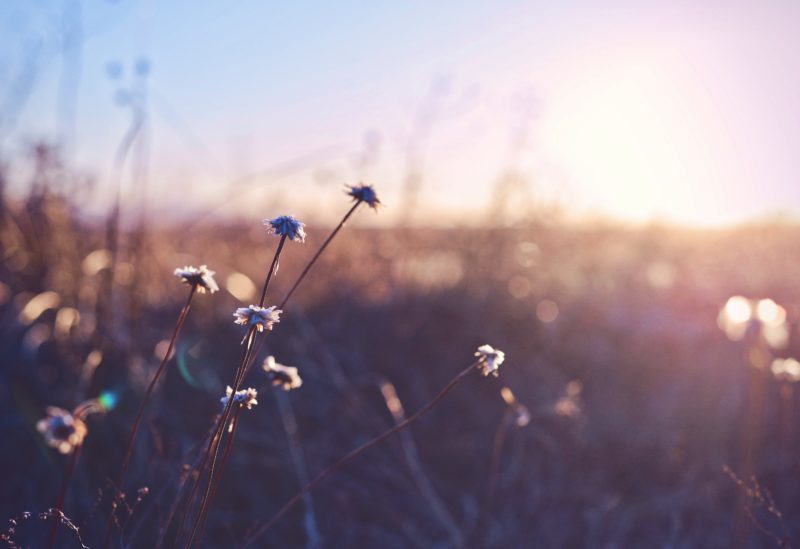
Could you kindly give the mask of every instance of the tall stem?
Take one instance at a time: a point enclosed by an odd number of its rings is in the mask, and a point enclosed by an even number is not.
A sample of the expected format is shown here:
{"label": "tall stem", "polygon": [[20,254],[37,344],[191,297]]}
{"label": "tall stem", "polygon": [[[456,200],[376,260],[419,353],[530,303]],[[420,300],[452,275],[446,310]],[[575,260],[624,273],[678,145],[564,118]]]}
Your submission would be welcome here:
{"label": "tall stem", "polygon": [[285,243],[287,236],[282,234],[277,249],[267,274],[259,301],[259,306],[263,307],[265,302],[267,291],[271,280],[277,271],[279,258]]}
{"label": "tall stem", "polygon": [[[209,439],[208,445],[203,453],[202,460],[185,505],[172,547],[177,547],[187,519],[190,514],[202,480],[202,477],[217,443],[227,420],[223,421],[225,414],[230,412],[233,402],[233,398],[230,398],[222,413],[218,416],[216,424],[212,427]],[[256,332],[254,328],[250,328],[246,337],[246,346],[241,360],[234,377],[234,384],[237,384],[241,375],[242,365],[247,363],[253,345]]]}
{"label": "tall stem", "polygon": [[58,496],[55,507],[56,514],[53,517],[53,522],[50,530],[47,547],[49,549],[54,549],[57,536],[58,528],[61,522],[61,518],[59,512],[63,513],[64,504],[67,491],[69,485],[77,464],[81,446],[77,445],[72,451],[67,469],[65,478]]}
{"label": "tall stem", "polygon": [[[233,393],[227,404],[218,424],[217,433],[211,440],[206,452],[208,457],[204,461],[210,460],[209,475],[205,491],[201,500],[199,511],[186,546],[188,548],[192,546],[207,507],[211,491],[215,483],[215,467],[218,454],[225,427],[230,419],[235,394],[239,389],[249,369],[249,364],[255,341],[255,332],[251,327],[251,333],[247,340],[247,349],[237,370],[234,380]],[[276,272],[280,256],[286,240],[285,234],[280,240],[267,274],[258,306],[263,306],[270,281]],[[187,511],[192,507],[193,497],[187,502]],[[195,486],[199,486],[200,478],[199,476]],[[193,488],[193,494],[197,490]],[[199,475],[202,476],[202,469]],[[177,534],[180,535],[180,528]]]}
{"label": "tall stem", "polygon": [[103,544],[105,548],[109,547],[111,535],[113,528],[113,518],[123,485],[129,466],[144,411],[151,398],[157,383],[164,371],[171,357],[172,352],[187,317],[193,298],[196,293],[196,285],[192,283],[187,300],[179,315],[165,354],[155,374],[151,380],[144,397],[140,405],[133,425],[129,435],[120,475],[116,484],[115,493],[106,527],[106,532]]}
{"label": "tall stem", "polygon": [[200,518],[199,535],[198,540],[203,535],[209,510],[216,496],[217,491],[221,482],[222,476],[229,458],[239,423],[239,418],[242,408],[240,405],[236,411],[231,420],[227,441],[223,453],[216,478],[213,484],[204,516]]}
{"label": "tall stem", "polygon": [[433,408],[464,378],[481,363],[481,359],[470,365],[459,373],[429,402],[417,412],[395,426],[346,454],[323,471],[286,502],[282,508],[266,522],[256,528],[246,539],[241,547],[247,547],[267,531],[299,501],[322,481],[346,463],[360,454],[385,440],[394,434],[406,428],[425,415]]}

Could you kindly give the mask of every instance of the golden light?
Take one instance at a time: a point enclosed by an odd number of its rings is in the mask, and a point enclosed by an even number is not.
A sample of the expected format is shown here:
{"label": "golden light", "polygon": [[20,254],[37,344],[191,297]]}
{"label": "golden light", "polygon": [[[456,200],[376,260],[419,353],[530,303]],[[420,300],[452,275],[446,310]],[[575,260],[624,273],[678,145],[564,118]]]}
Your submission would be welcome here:
{"label": "golden light", "polygon": [[749,299],[739,296],[735,296],[728,299],[724,308],[724,313],[727,319],[732,323],[741,324],[748,322],[752,317],[752,307]]}
{"label": "golden light", "polygon": [[766,324],[777,325],[783,324],[786,319],[786,310],[771,299],[760,299],[756,305],[756,317],[762,322]]}
{"label": "golden light", "polygon": [[780,380],[792,382],[800,381],[800,361],[793,358],[789,358],[783,359],[779,358],[772,361],[771,370],[774,376]]}
{"label": "golden light", "polygon": [[714,199],[717,166],[704,152],[709,142],[717,140],[719,129],[697,76],[687,71],[677,52],[668,50],[632,51],[628,48],[586,54],[570,66],[549,102],[542,123],[543,146],[548,156],[564,169],[576,203],[592,211],[596,210],[636,221],[665,216],[684,222],[717,223],[724,219],[726,208]]}

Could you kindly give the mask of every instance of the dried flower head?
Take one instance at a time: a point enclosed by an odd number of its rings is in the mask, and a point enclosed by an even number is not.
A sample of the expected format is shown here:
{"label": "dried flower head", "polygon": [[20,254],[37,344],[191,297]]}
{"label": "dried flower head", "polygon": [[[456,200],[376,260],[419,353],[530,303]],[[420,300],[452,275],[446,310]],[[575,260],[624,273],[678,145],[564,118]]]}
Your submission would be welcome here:
{"label": "dried flower head", "polygon": [[185,266],[182,268],[175,268],[174,275],[180,277],[184,283],[188,284],[196,288],[197,292],[202,294],[208,292],[212,294],[220,289],[212,276],[216,273],[208,269],[206,265],[202,265],[198,268],[191,266]]}
{"label": "dried flower head", "polygon": [[376,210],[381,203],[372,185],[358,184],[360,185],[352,186],[348,185],[348,190],[345,192],[357,202],[365,202],[370,207]]}
{"label": "dried flower head", "polygon": [[42,418],[37,424],[37,430],[42,433],[48,445],[56,449],[63,454],[70,454],[75,448],[80,446],[88,432],[87,427],[83,420],[66,410],[56,407],[48,407],[46,417]]}
{"label": "dried flower head", "polygon": [[297,367],[287,366],[277,363],[273,356],[268,356],[261,367],[267,374],[272,385],[276,387],[281,387],[286,391],[298,388],[302,385],[302,380],[299,375]]}
{"label": "dried flower head", "polygon": [[271,330],[274,324],[279,322],[282,311],[273,306],[267,307],[262,307],[254,305],[250,305],[249,307],[239,308],[232,314],[235,318],[235,323],[244,326],[253,326],[260,332]]}
{"label": "dried flower head", "polygon": [[304,230],[305,224],[299,221],[291,215],[284,215],[271,219],[267,219],[262,222],[267,228],[268,233],[288,238],[290,240],[301,243],[305,241],[306,234]]}
{"label": "dried flower head", "polygon": [[495,377],[499,377],[499,366],[504,362],[505,356],[504,352],[487,344],[479,346],[474,356],[478,357],[482,367],[482,375],[487,376],[490,374]]}
{"label": "dried flower head", "polygon": [[[233,397],[234,404],[242,407],[246,407],[249,411],[253,406],[258,404],[257,397],[257,391],[253,388],[248,388],[237,391]],[[226,388],[226,395],[219,400],[225,408],[226,407],[230,398],[233,393],[233,389],[228,385]]]}

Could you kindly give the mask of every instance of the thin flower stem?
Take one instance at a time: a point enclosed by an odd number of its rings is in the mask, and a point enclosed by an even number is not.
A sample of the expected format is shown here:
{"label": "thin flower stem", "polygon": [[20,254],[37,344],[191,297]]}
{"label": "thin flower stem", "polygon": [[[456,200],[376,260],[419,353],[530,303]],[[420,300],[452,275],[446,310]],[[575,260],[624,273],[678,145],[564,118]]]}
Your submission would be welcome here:
{"label": "thin flower stem", "polygon": [[408,427],[426,414],[433,408],[464,378],[484,360],[481,359],[472,363],[458,374],[429,402],[417,412],[388,430],[346,454],[323,471],[286,502],[277,513],[250,533],[241,547],[249,546],[265,533],[299,501],[322,481],[346,463],[360,454],[385,440],[394,434]]}
{"label": "thin flower stem", "polygon": [[[68,487],[77,465],[78,459],[80,453],[81,445],[77,445],[72,451],[63,484],[56,501],[55,510],[63,512],[64,504]],[[53,523],[50,530],[47,546],[48,549],[54,549],[57,536],[58,528],[61,522],[61,517],[57,514],[53,516]]]}
{"label": "thin flower stem", "polygon": [[283,309],[293,294],[299,286],[307,274],[326,248],[363,201],[357,201],[345,215],[336,227],[326,239],[306,266],[277,309]]}
{"label": "thin flower stem", "polygon": [[[176,491],[176,496],[172,504],[166,521],[159,530],[159,537],[155,546],[158,549],[162,547],[164,539],[175,515],[181,499],[181,494],[186,483],[192,476],[192,473],[200,462],[202,457],[198,456],[191,468],[180,482]],[[212,435],[216,425],[212,425],[205,439],[197,443],[186,455],[186,458],[200,449]]]}
{"label": "thin flower stem", "polygon": [[[223,411],[217,418],[216,424],[212,428],[209,440],[208,445],[203,453],[203,457],[196,478],[192,484],[192,488],[186,502],[172,547],[177,547],[187,519],[190,514],[201,483],[203,474],[215,449],[218,442],[218,438],[221,434],[221,430],[227,422],[222,420],[225,414],[230,412],[234,399],[230,397],[226,406]],[[252,350],[255,336],[255,329],[251,327],[246,337],[246,346],[241,360],[234,378],[235,385],[239,381],[242,365],[246,363]]]}
{"label": "thin flower stem", "polygon": [[271,280],[277,272],[279,258],[287,237],[286,235],[282,235],[279,242],[277,249],[266,277],[259,302],[259,306],[263,307],[265,302],[267,291]]}
{"label": "thin flower stem", "polygon": [[106,532],[103,544],[105,548],[109,547],[111,535],[113,530],[113,518],[126,475],[128,471],[136,439],[144,411],[151,398],[157,383],[164,371],[170,359],[178,337],[186,320],[193,298],[196,293],[197,286],[193,284],[190,289],[187,300],[180,313],[166,352],[155,374],[151,380],[144,397],[141,402],[133,425],[129,435],[120,475],[118,479],[109,517],[106,527]]}
{"label": "thin flower stem", "polygon": [[[212,439],[207,450],[207,454],[210,458],[209,475],[205,491],[201,500],[199,510],[186,546],[187,548],[191,547],[197,534],[201,522],[206,513],[211,491],[215,483],[215,468],[220,445],[223,437],[225,427],[230,419],[232,408],[234,401],[233,395],[238,391],[249,369],[249,364],[255,341],[255,332],[252,327],[248,338],[247,349],[235,375],[232,395],[227,404],[219,421],[216,435]],[[277,269],[280,256],[286,240],[285,234],[280,240],[267,274],[261,296],[259,306],[263,306],[269,285]],[[187,510],[191,508],[194,498],[191,498],[187,504]],[[196,487],[199,486],[200,476],[192,492],[196,494]],[[207,457],[204,461],[208,461]]]}
{"label": "thin flower stem", "polygon": [[220,464],[216,479],[212,488],[206,508],[205,516],[201,517],[198,541],[203,536],[208,515],[211,505],[215,498],[227,463],[230,455],[236,433],[239,423],[239,418],[242,409],[241,405],[236,411],[231,420],[230,430]]}

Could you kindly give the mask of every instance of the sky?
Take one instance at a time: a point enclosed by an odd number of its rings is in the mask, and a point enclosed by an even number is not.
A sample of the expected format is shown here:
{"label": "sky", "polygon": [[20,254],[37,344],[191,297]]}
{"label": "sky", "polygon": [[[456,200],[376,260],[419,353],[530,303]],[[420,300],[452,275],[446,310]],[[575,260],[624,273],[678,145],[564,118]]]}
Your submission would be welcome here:
{"label": "sky", "polygon": [[[800,129],[800,3],[785,1],[545,1],[262,2],[119,0],[5,0],[0,6],[0,156],[16,158],[37,139],[60,143],[69,164],[96,176],[102,191],[85,204],[87,210],[104,208],[119,183],[124,197],[158,211],[257,215],[276,208],[334,216],[343,207],[337,196],[344,184],[362,180],[376,185],[387,206],[385,219],[422,223],[476,219],[529,207],[558,207],[577,217],[611,217],[634,223],[657,221],[709,226],[731,224],[777,215],[794,218],[800,213],[800,160],[794,141]],[[123,162],[119,152],[131,127],[139,129]]]}

